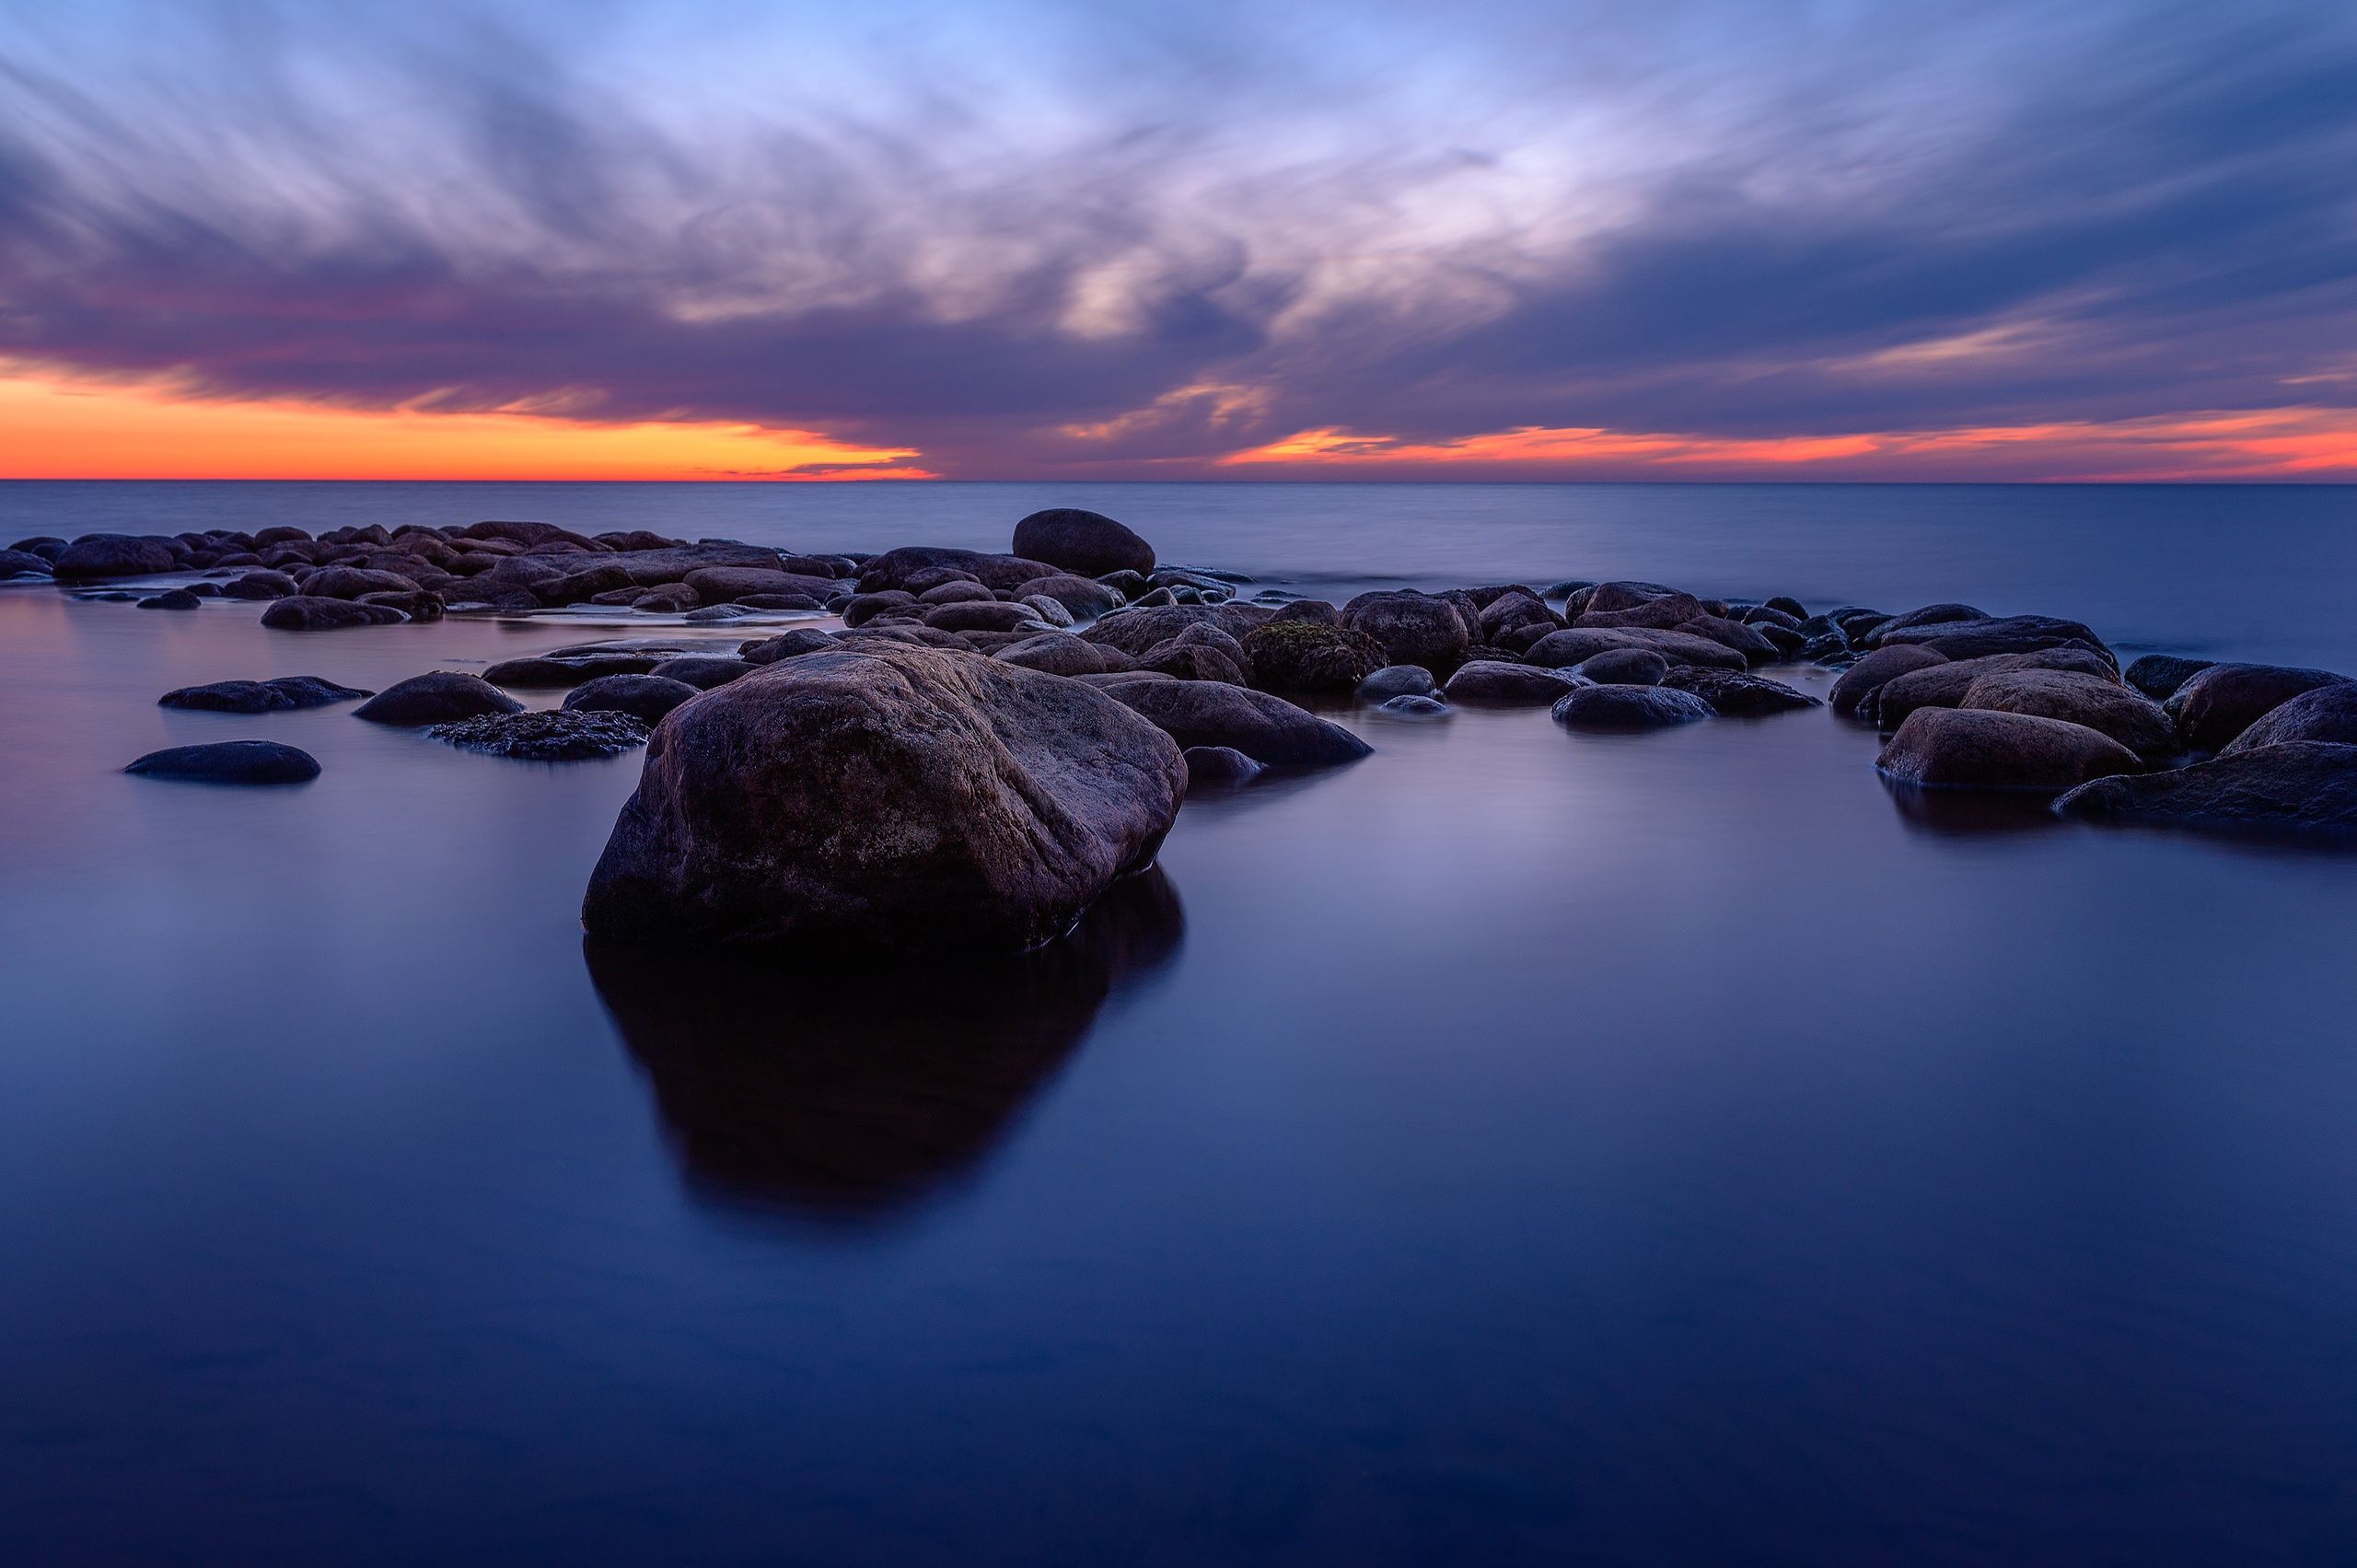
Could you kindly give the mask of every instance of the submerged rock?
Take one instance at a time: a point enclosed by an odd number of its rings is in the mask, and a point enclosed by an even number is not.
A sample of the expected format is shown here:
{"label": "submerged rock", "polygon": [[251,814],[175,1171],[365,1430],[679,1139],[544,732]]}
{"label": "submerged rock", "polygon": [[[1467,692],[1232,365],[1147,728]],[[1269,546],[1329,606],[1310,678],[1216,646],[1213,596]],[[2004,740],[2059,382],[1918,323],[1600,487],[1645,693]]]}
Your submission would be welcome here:
{"label": "submerged rock", "polygon": [[180,610],[201,609],[203,599],[186,588],[175,587],[137,601],[137,607],[142,609]]}
{"label": "submerged rock", "polygon": [[2357,830],[2357,745],[2301,739],[2235,751],[2181,769],[2133,776],[2100,778],[2061,796],[2053,807],[2061,815],[2085,819],[2223,829]]}
{"label": "submerged rock", "polygon": [[429,726],[426,736],[463,749],[517,760],[552,761],[591,760],[616,755],[646,742],[646,721],[621,712],[565,710],[487,714]]}
{"label": "submerged rock", "polygon": [[354,717],[388,726],[412,727],[458,721],[482,715],[521,713],[523,705],[479,677],[460,672],[436,671],[404,679],[385,690],[354,711]]}
{"label": "submerged rock", "polygon": [[1391,697],[1377,704],[1374,711],[1376,715],[1389,720],[1423,722],[1451,718],[1454,711],[1447,703],[1434,696],[1418,694],[1402,694]]}
{"label": "submerged rock", "polygon": [[1773,679],[1729,671],[1686,667],[1667,671],[1660,684],[1700,697],[1722,716],[1750,717],[1821,706],[1820,700]]}
{"label": "submerged rock", "polygon": [[1667,727],[1711,718],[1714,711],[1706,701],[1689,692],[1661,686],[1607,685],[1577,687],[1554,704],[1551,716],[1558,722],[1576,730],[1640,731]]}
{"label": "submerged rock", "polygon": [[1265,763],[1276,766],[1320,767],[1353,761],[1370,753],[1371,748],[1358,737],[1274,695],[1220,682],[1107,677],[1097,689],[1135,711],[1184,746],[1230,747]]}
{"label": "submerged rock", "polygon": [[267,740],[239,740],[167,749],[144,755],[128,765],[123,772],[143,776],[241,784],[273,784],[300,783],[318,777],[321,770],[316,760],[299,749]]}
{"label": "submerged rock", "polygon": [[2037,715],[1981,710],[1922,708],[1910,714],[1881,751],[1876,766],[1892,781],[1923,787],[2060,792],[2098,777],[2143,770],[2143,762],[2113,738],[2081,725]]}
{"label": "submerged rock", "polygon": [[644,773],[592,875],[582,915],[592,935],[705,945],[796,939],[896,949],[1023,949],[1057,935],[1119,877],[1149,865],[1184,796],[1187,773],[1178,745],[1153,726],[1086,685],[981,657],[879,642],[772,665],[674,712],[650,745]]}
{"label": "submerged rock", "polygon": [[177,709],[246,714],[293,710],[369,697],[368,691],[343,687],[312,675],[258,681],[231,680],[174,690],[158,698],[159,705]]}

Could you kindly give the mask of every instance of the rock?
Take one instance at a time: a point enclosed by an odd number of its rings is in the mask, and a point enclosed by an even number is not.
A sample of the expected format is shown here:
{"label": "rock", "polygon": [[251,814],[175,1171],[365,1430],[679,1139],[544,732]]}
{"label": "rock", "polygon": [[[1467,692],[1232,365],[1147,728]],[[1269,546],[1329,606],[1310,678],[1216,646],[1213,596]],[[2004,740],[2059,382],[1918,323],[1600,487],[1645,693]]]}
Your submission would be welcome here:
{"label": "rock", "polygon": [[47,563],[53,563],[66,549],[68,541],[61,536],[37,535],[19,539],[8,546],[10,552],[32,555]]}
{"label": "rock", "polygon": [[1174,738],[1181,747],[1225,745],[1272,766],[1327,766],[1355,761],[1372,749],[1349,731],[1275,696],[1243,687],[1211,681],[1157,680],[1133,676],[1106,679],[1097,688],[1130,707]]}
{"label": "rock", "polygon": [[737,657],[702,656],[687,656],[660,662],[647,673],[687,684],[699,690],[710,690],[734,681],[763,667]]}
{"label": "rock", "polygon": [[820,601],[833,589],[833,579],[802,575],[779,570],[747,566],[702,566],[686,572],[681,581],[697,594],[704,606],[715,605],[754,596],[800,594]]}
{"label": "rock", "polygon": [[[1183,634],[1155,645],[1134,662],[1136,670],[1143,673],[1163,672],[1181,680],[1220,682],[1240,686],[1249,685],[1249,669],[1239,650],[1233,653],[1206,639]],[[1189,629],[1204,630],[1218,635],[1214,628]]]}
{"label": "rock", "polygon": [[993,656],[1003,662],[1050,674],[1072,677],[1106,673],[1109,655],[1120,660],[1122,668],[1128,668],[1129,658],[1116,650],[1102,649],[1075,635],[1059,631],[1036,635],[997,650]]}
{"label": "rock", "polygon": [[2085,819],[2220,829],[2357,830],[2357,744],[2294,740],[2229,752],[2186,768],[2141,775],[2102,778],[2069,792],[2054,803],[2060,815]]}
{"label": "rock", "polygon": [[2234,755],[2259,748],[2300,742],[2357,744],[2357,682],[2342,680],[2314,688],[2282,702],[2253,722],[2223,749],[2222,755]]}
{"label": "rock", "polygon": [[1358,595],[1344,606],[1345,625],[1372,638],[1384,650],[1384,662],[1419,665],[1441,674],[1452,672],[1463,661],[1473,638],[1466,617],[1450,599],[1411,590],[1396,590]]}
{"label": "rock", "polygon": [[[644,720],[625,712],[602,710],[568,710],[486,714],[432,726],[424,731],[428,737],[467,749],[516,760],[541,761],[582,761],[613,756],[645,743],[649,726]],[[651,679],[647,677],[618,677],[611,679]]]}
{"label": "rock", "polygon": [[401,611],[383,606],[340,599],[298,595],[273,600],[261,617],[261,625],[276,630],[314,631],[403,623],[408,619]]}
{"label": "rock", "polygon": [[496,686],[512,690],[566,690],[608,674],[644,673],[657,662],[627,655],[610,656],[588,656],[575,658],[543,656],[529,656],[500,661],[485,669],[482,679]]}
{"label": "rock", "polygon": [[1079,508],[1053,508],[1032,513],[1017,522],[1011,540],[1014,555],[1044,562],[1087,578],[1120,571],[1153,574],[1155,564],[1154,548],[1124,525],[1100,514]]}
{"label": "rock", "polygon": [[924,612],[923,623],[937,630],[955,633],[970,631],[989,632],[1037,631],[1049,630],[1029,607],[999,601],[994,598],[978,602],[957,602],[935,606]]}
{"label": "rock", "polygon": [[572,690],[563,701],[562,710],[575,712],[609,712],[625,714],[652,726],[675,708],[700,694],[700,689],[684,682],[656,675],[611,675],[599,677]]}
{"label": "rock", "polygon": [[2141,656],[2129,666],[2122,676],[2127,683],[2156,702],[2166,702],[2191,676],[2213,666],[2214,661],[2159,654]]}
{"label": "rock", "polygon": [[1295,621],[1340,628],[1346,625],[1341,610],[1329,601],[1310,598],[1290,600],[1276,607],[1269,619],[1271,623]]}
{"label": "rock", "polygon": [[0,579],[25,577],[49,577],[53,575],[52,565],[47,557],[24,551],[12,549],[0,552]]}
{"label": "rock", "polygon": [[441,620],[446,606],[438,594],[423,588],[407,592],[377,591],[362,595],[357,603],[394,610],[414,622],[429,622]]}
{"label": "rock", "polygon": [[1451,718],[1455,711],[1437,697],[1422,694],[1400,694],[1389,698],[1377,704],[1374,710],[1376,715],[1396,721],[1425,722]]}
{"label": "rock", "polygon": [[753,617],[759,613],[757,610],[739,603],[722,603],[704,606],[685,614],[684,621],[691,624],[705,624],[723,623]]}
{"label": "rock", "polygon": [[827,633],[807,628],[797,628],[770,638],[749,641],[739,646],[738,656],[750,664],[767,664],[809,653],[826,651],[836,645],[835,639]]}
{"label": "rock", "polygon": [[1239,645],[1253,687],[1278,693],[1350,693],[1386,666],[1386,649],[1364,632],[1304,619],[1279,616],[1246,633]]}
{"label": "rock", "polygon": [[1636,608],[1663,598],[1677,599],[1699,607],[1699,600],[1664,585],[1631,580],[1615,580],[1578,587],[1566,594],[1566,614],[1573,617],[1588,613],[1613,613]]}
{"label": "rock", "polygon": [[1044,595],[1034,595],[1015,601],[1031,610],[1036,619],[1049,626],[1056,628],[1069,628],[1074,623],[1073,614],[1058,600]]}
{"label": "rock", "polygon": [[1391,665],[1376,670],[1357,686],[1353,693],[1361,702],[1380,703],[1395,696],[1411,695],[1421,696],[1429,695],[1436,690],[1436,683],[1431,672],[1418,665]]}
{"label": "rock", "polygon": [[1443,694],[1455,703],[1510,706],[1548,706],[1559,700],[1570,687],[1569,678],[1552,669],[1534,666],[1475,660],[1460,666],[1443,688]]}
{"label": "rock", "polygon": [[1809,619],[1809,613],[1800,601],[1787,596],[1774,596],[1765,601],[1763,608],[1785,615],[1795,628]]}
{"label": "rock", "polygon": [[885,611],[916,605],[918,601],[915,595],[898,589],[856,595],[842,609],[842,619],[846,628],[857,628]]}
{"label": "rock", "polygon": [[1087,620],[1110,611],[1123,603],[1123,596],[1112,587],[1087,577],[1065,574],[1034,579],[1019,586],[1016,592],[1019,599],[1048,598],[1056,601],[1073,617]]}
{"label": "rock", "polygon": [[1721,716],[1753,717],[1820,706],[1820,700],[1784,684],[1768,679],[1724,670],[1682,667],[1666,671],[1660,685],[1693,694],[1705,702]]}
{"label": "rock", "polygon": [[1748,664],[1774,663],[1782,657],[1782,652],[1777,644],[1758,628],[1731,620],[1709,615],[1701,615],[1678,624],[1674,629],[1690,634],[1705,637],[1743,656]]}
{"label": "rock", "polygon": [[448,530],[454,538],[490,540],[507,540],[529,550],[559,543],[570,545],[585,552],[598,552],[601,547],[584,536],[552,524],[519,520],[488,520]]}
{"label": "rock", "polygon": [[1914,645],[1938,652],[1952,660],[1989,655],[2020,653],[2069,645],[2083,645],[2109,656],[2099,638],[2083,623],[2050,617],[2031,615],[1939,622],[1894,630],[1887,623],[1875,629],[1874,639],[1880,648]]}
{"label": "rock", "polygon": [[1702,602],[1685,593],[1674,593],[1607,612],[1588,610],[1571,619],[1572,627],[1584,629],[1645,628],[1659,630],[1676,629],[1706,614]]}
{"label": "rock", "polygon": [[366,594],[379,592],[415,593],[421,586],[414,580],[394,573],[332,564],[306,575],[301,580],[301,592],[309,597],[358,600]]}
{"label": "rock", "polygon": [[1232,748],[1198,746],[1185,749],[1182,755],[1187,770],[1190,795],[1239,787],[1250,784],[1267,771],[1265,765]]}
{"label": "rock", "polygon": [[2083,726],[2058,719],[2013,713],[1927,707],[1912,713],[1883,749],[1876,768],[1893,781],[1930,788],[2000,789],[2060,792],[2098,777],[2142,771],[2144,764],[2131,752],[2108,737]]}
{"label": "rock", "polygon": [[2318,669],[2246,664],[2217,664],[2191,675],[2167,701],[2165,708],[2189,749],[2219,752],[2259,718],[2287,701],[2308,691],[2346,680],[2346,677]]}
{"label": "rock", "polygon": [[273,784],[300,783],[318,777],[321,770],[316,760],[299,749],[267,740],[240,740],[167,749],[144,755],[128,765],[123,772],[143,776],[242,784]]}
{"label": "rock", "polygon": [[1651,649],[1622,647],[1606,649],[1570,668],[1573,675],[1595,685],[1622,685],[1644,686],[1660,685],[1671,668],[1666,657]]}
{"label": "rock", "polygon": [[1886,634],[1927,626],[1991,620],[1987,612],[1975,607],[1959,603],[1942,603],[1926,606],[1882,620],[1873,632],[1861,639],[1862,645],[1869,647],[1879,646]]}
{"label": "rock", "polygon": [[293,710],[365,698],[372,694],[366,691],[342,687],[316,676],[280,678],[267,681],[230,680],[173,690],[158,699],[159,705],[177,709],[246,714]]}
{"label": "rock", "polygon": [[1910,672],[1947,662],[1947,656],[1927,648],[1901,646],[1876,650],[1855,662],[1834,683],[1828,701],[1834,713],[1855,716],[1883,684]]}
{"label": "rock", "polygon": [[988,554],[960,548],[931,546],[904,546],[885,552],[864,563],[857,587],[864,593],[896,587],[916,592],[940,579],[921,580],[920,574],[942,567],[968,575],[993,589],[1013,589],[1028,581],[1059,574],[1059,566],[1022,556]]}
{"label": "rock", "polygon": [[354,711],[354,717],[389,726],[410,727],[458,721],[482,715],[513,714],[522,711],[522,704],[478,676],[458,672],[439,671],[410,678],[387,689]]}
{"label": "rock", "polygon": [[643,587],[621,560],[604,559],[562,576],[533,584],[532,590],[543,604],[554,607],[591,600],[600,595],[637,589]]}
{"label": "rock", "polygon": [[1748,667],[1743,655],[1709,639],[1678,632],[1644,628],[1576,628],[1550,633],[1531,645],[1523,656],[1527,663],[1551,668],[1580,666],[1599,653],[1620,649],[1636,649],[1655,652],[1669,664],[1726,668],[1740,672]]}
{"label": "rock", "polygon": [[170,545],[157,538],[106,533],[87,535],[67,544],[52,563],[52,574],[60,580],[87,580],[125,576],[150,575],[175,570],[179,561]]}
{"label": "rock", "polygon": [[137,607],[142,609],[180,610],[200,609],[203,601],[199,597],[184,588],[175,587],[137,601]]}
{"label": "rock", "polygon": [[1893,729],[1918,707],[1959,707],[1974,682],[1985,677],[2023,670],[2074,671],[2112,682],[2110,662],[2092,651],[2073,645],[2031,652],[1945,661],[1898,675],[1884,683],[1858,706],[1859,716],[1874,718],[1885,730]]}
{"label": "rock", "polygon": [[1135,658],[1196,623],[1210,624],[1240,640],[1272,618],[1272,612],[1264,607],[1233,604],[1213,605],[1173,605],[1146,607],[1131,606],[1103,617],[1078,634],[1093,644],[1115,647]]}
{"label": "rock", "polygon": [[1129,711],[1081,684],[980,657],[878,642],[776,664],[675,712],[651,744],[640,786],[620,816],[585,898],[583,923],[597,935],[710,945],[780,941],[909,949],[1020,950],[1056,936],[1119,877],[1149,865],[1184,796],[1186,772],[1178,746]]}
{"label": "rock", "polygon": [[1552,718],[1573,729],[1585,730],[1638,731],[1672,726],[1710,718],[1714,711],[1706,701],[1691,693],[1659,686],[1602,685],[1576,687],[1553,704]]}
{"label": "rock", "polygon": [[2146,765],[2157,765],[2176,756],[2182,748],[2172,723],[2158,704],[2110,678],[2079,671],[2032,668],[1990,673],[1974,681],[1958,705],[1961,709],[2032,714],[2076,723],[2108,737],[2136,754]]}
{"label": "rock", "polygon": [[924,589],[917,595],[919,604],[931,605],[967,602],[997,602],[997,595],[971,576],[960,575]]}

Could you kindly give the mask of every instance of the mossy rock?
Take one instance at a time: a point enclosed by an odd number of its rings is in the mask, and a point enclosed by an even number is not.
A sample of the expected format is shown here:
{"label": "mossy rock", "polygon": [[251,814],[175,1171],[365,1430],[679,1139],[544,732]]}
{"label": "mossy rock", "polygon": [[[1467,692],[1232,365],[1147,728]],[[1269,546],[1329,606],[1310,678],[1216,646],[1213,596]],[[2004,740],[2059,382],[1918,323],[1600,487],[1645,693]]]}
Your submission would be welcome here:
{"label": "mossy rock", "polygon": [[1322,692],[1346,695],[1388,661],[1382,645],[1364,633],[1303,620],[1277,620],[1255,628],[1241,640],[1249,661],[1253,686],[1271,692]]}

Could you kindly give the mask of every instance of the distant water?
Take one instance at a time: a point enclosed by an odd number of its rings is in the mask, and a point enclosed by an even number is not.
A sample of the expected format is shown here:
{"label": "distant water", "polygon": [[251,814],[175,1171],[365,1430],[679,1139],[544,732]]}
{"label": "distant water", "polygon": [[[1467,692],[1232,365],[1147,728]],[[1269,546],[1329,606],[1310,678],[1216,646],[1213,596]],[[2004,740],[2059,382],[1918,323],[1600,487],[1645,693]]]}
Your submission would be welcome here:
{"label": "distant water", "polygon": [[[1377,749],[1354,767],[1187,806],[1161,859],[1051,958],[991,974],[786,975],[583,945],[577,898],[639,761],[516,765],[320,711],[250,718],[159,710],[157,693],[190,681],[313,672],[363,687],[556,645],[578,630],[473,620],[304,636],[263,632],[250,604],[150,613],[39,587],[0,596],[0,1561],[11,1563],[1636,1564],[2345,1564],[2357,1544],[2357,858],[2056,824],[2033,813],[1903,810],[1871,772],[1875,738],[1817,712],[1634,738],[1570,736],[1538,710],[1406,726],[1343,714]],[[1104,505],[1182,557],[1307,585],[1643,575],[1704,588],[1899,605],[1943,598],[2080,616],[2117,640],[2351,668],[2352,496],[2338,491],[839,487],[16,486],[0,490],[10,533],[515,516],[832,546],[1001,541],[1014,517],[1051,499]],[[122,777],[121,763],[157,746],[250,735],[311,749],[326,772],[298,789],[238,792]]]}

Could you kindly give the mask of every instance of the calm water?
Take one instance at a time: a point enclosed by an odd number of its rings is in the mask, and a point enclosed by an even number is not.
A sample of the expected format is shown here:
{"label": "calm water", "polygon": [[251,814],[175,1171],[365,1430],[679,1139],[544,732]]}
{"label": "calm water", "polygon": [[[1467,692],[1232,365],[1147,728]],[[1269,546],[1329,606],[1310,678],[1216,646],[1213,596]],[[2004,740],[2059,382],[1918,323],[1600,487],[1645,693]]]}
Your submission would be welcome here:
{"label": "calm water", "polygon": [[[470,756],[330,710],[254,718],[159,711],[155,695],[192,680],[314,672],[366,687],[561,644],[579,631],[470,621],[299,637],[261,632],[249,605],[163,615],[28,588],[0,592],[0,1560],[42,1563],[2342,1563],[2357,1542],[2357,858],[1897,810],[1870,771],[1875,740],[1818,713],[1637,738],[1571,737],[1536,710],[1410,727],[1350,717],[1378,750],[1354,768],[1187,807],[1162,862],[1051,961],[995,974],[780,976],[583,947],[575,905],[638,759],[542,768]],[[2328,491],[1167,487],[1056,490],[1134,520],[1171,555],[1313,585],[1622,575],[1895,608],[1936,598],[2080,616],[2119,643],[2356,666],[2357,493]],[[991,542],[1048,492],[1011,486],[783,488],[0,485],[0,532],[514,517],[826,545]],[[326,766],[310,786],[240,793],[122,777],[121,763],[155,746],[246,735],[302,744]]]}

